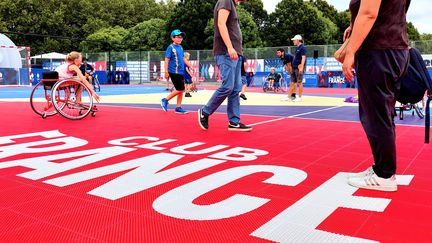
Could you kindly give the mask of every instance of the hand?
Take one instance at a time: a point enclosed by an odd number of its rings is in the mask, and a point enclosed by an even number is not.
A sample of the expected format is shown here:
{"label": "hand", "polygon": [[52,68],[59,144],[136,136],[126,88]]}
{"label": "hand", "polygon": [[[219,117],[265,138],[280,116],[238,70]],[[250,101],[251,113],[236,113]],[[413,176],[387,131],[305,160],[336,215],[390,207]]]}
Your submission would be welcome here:
{"label": "hand", "polygon": [[304,66],[300,64],[298,67],[299,70],[299,74],[303,74],[304,70]]}
{"label": "hand", "polygon": [[168,80],[169,76],[169,75],[168,71],[165,71],[165,79]]}
{"label": "hand", "polygon": [[344,32],[343,39],[344,43],[346,39],[350,37],[352,28],[351,27],[350,25]]}
{"label": "hand", "polygon": [[234,48],[230,48],[229,47],[228,52],[230,56],[231,60],[236,60],[238,59],[238,55],[236,50]]}
{"label": "hand", "polygon": [[354,78],[353,72],[354,62],[354,54],[350,53],[347,53],[344,60],[342,67],[343,73],[346,79],[350,81],[352,81]]}
{"label": "hand", "polygon": [[93,91],[93,96],[95,100],[99,103],[100,101],[100,97],[94,92]]}

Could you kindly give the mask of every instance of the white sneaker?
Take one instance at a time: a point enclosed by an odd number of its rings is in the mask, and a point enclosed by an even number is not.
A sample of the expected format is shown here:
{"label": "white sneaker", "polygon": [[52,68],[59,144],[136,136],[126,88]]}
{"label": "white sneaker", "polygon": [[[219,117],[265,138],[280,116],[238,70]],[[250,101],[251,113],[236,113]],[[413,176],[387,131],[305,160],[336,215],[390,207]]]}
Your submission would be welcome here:
{"label": "white sneaker", "polygon": [[290,101],[290,98],[286,97],[285,97],[280,100],[282,101]]}
{"label": "white sneaker", "polygon": [[294,99],[293,102],[301,102],[302,100],[302,98],[300,97],[298,97]]}
{"label": "white sneaker", "polygon": [[365,170],[365,171],[357,173],[353,173],[349,175],[348,174],[348,178],[355,178],[369,176],[373,174],[374,174],[374,172],[372,166],[371,166]]}
{"label": "white sneaker", "polygon": [[348,184],[355,187],[367,189],[371,190],[386,191],[390,192],[397,191],[397,184],[396,180],[395,175],[389,178],[383,178],[379,177],[374,173],[372,174],[361,177],[352,177],[348,178]]}

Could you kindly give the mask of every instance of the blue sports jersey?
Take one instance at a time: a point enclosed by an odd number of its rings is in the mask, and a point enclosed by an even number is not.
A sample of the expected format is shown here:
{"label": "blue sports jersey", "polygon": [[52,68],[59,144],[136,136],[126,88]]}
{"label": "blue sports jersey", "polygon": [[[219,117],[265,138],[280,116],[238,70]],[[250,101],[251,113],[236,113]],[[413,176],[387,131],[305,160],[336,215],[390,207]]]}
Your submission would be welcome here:
{"label": "blue sports jersey", "polygon": [[185,64],[184,78],[185,80],[189,80],[192,79],[192,78],[186,70],[187,69],[190,71],[191,70],[189,66]]}
{"label": "blue sports jersey", "polygon": [[290,53],[286,53],[283,55],[285,56],[280,59],[282,60],[284,65],[286,65],[288,63],[292,63],[294,58],[293,55],[289,54]]}
{"label": "blue sports jersey", "polygon": [[[302,44],[296,48],[294,59],[292,65],[292,66],[294,69],[298,69],[298,66],[301,64],[302,56],[306,56],[306,49],[304,45]],[[305,63],[304,68],[306,65],[306,61],[305,59]]]}
{"label": "blue sports jersey", "polygon": [[184,52],[182,47],[183,46],[179,45],[172,44],[167,48],[165,57],[169,59],[168,68],[168,72],[171,73],[184,75],[185,68],[184,57]]}

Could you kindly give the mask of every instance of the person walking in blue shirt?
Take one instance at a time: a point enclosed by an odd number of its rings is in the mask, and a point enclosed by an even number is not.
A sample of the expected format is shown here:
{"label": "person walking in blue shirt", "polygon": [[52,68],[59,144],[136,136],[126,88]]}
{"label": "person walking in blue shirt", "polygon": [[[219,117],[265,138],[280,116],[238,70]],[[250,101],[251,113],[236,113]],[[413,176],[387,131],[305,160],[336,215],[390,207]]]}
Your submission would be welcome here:
{"label": "person walking in blue shirt", "polygon": [[205,106],[198,110],[198,121],[200,126],[203,130],[207,130],[209,126],[208,124],[209,116],[214,113],[226,98],[228,98],[227,113],[229,122],[228,127],[228,131],[251,131],[252,127],[240,123],[240,100],[239,93],[242,87],[241,76],[241,68],[242,62],[239,56],[243,55],[242,46],[242,33],[240,29],[239,20],[236,9],[236,5],[242,0],[218,0],[214,9],[214,34],[213,53],[222,79],[221,86],[215,91],[213,95]]}
{"label": "person walking in blue shirt", "polygon": [[295,85],[297,82],[298,88],[298,97],[297,97],[292,101],[297,102],[298,102],[302,101],[303,85],[303,78],[305,70],[306,64],[306,49],[303,43],[303,39],[302,39],[301,35],[296,35],[291,39],[296,46],[297,46],[294,57],[293,64],[292,62],[293,71],[290,84],[289,94],[290,98],[292,94],[295,89]]}
{"label": "person walking in blue shirt", "polygon": [[181,43],[185,35],[185,33],[177,29],[176,29],[171,32],[171,38],[173,42],[166,50],[165,61],[165,77],[166,79],[170,78],[175,88],[167,97],[161,100],[161,106],[164,111],[168,111],[168,101],[177,95],[177,102],[175,110],[175,113],[180,114],[187,114],[188,112],[181,107],[183,95],[185,89],[184,78],[185,65],[184,58],[184,52]]}

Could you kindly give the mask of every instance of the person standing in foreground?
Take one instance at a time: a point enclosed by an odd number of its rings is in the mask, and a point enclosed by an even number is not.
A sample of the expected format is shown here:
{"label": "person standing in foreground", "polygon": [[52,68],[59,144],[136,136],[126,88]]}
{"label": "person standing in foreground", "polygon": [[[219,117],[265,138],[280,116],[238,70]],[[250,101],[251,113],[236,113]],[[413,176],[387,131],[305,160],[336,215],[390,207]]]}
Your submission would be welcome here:
{"label": "person standing in foreground", "polygon": [[242,62],[239,56],[243,55],[242,48],[242,34],[240,29],[238,17],[236,9],[236,4],[240,4],[241,0],[218,0],[214,9],[214,33],[213,54],[219,69],[220,74],[222,78],[221,86],[216,91],[205,106],[198,110],[198,121],[200,126],[203,130],[207,130],[209,126],[208,122],[210,114],[213,114],[226,98],[228,98],[227,113],[229,121],[228,131],[251,131],[253,128],[240,123],[240,106],[239,93],[241,89],[241,68]]}
{"label": "person standing in foreground", "polygon": [[188,112],[181,107],[183,95],[185,89],[184,78],[185,65],[184,56],[184,52],[181,43],[185,34],[185,33],[177,29],[176,29],[171,32],[171,38],[173,42],[167,49],[166,52],[164,66],[165,64],[165,77],[166,79],[170,78],[175,88],[167,97],[161,100],[161,106],[165,113],[168,109],[168,101],[177,95],[177,102],[175,110],[175,113],[180,114],[187,114]]}
{"label": "person standing in foreground", "polygon": [[354,64],[358,82],[359,104],[359,113],[361,122],[370,144],[374,160],[374,164],[365,171],[348,177],[348,183],[354,187],[384,191],[397,191],[396,172],[396,154],[394,117],[395,95],[399,92],[401,77],[406,73],[409,57],[406,18],[406,12],[408,8],[407,0],[351,0],[349,7],[352,15],[351,26],[345,31],[344,38],[351,34],[342,68],[345,77],[350,81],[354,78],[352,68]]}
{"label": "person standing in foreground", "polygon": [[298,97],[297,97],[292,101],[296,102],[300,102],[302,100],[303,84],[303,78],[305,70],[306,64],[306,49],[303,43],[303,39],[300,35],[296,35],[291,39],[293,42],[297,47],[295,52],[294,59],[292,65],[293,70],[290,85],[289,92],[289,96],[290,98],[292,94],[295,89],[295,86],[297,82],[298,88]]}

